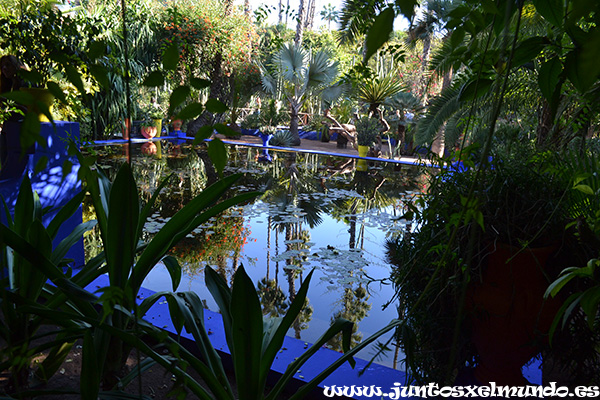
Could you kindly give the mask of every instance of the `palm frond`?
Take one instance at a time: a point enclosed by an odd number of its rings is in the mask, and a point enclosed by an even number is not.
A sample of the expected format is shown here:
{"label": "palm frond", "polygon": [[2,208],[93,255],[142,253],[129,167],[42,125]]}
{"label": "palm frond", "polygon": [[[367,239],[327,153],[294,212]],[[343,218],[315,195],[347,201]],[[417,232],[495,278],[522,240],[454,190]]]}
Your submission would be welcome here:
{"label": "palm frond", "polygon": [[441,76],[453,69],[458,70],[461,62],[464,58],[461,51],[456,52],[457,48],[460,48],[463,42],[468,41],[468,37],[458,44],[453,45],[449,37],[447,40],[443,40],[441,46],[434,51],[429,61],[428,67],[430,72],[439,76]]}
{"label": "palm frond", "polygon": [[366,33],[371,25],[374,16],[387,6],[387,1],[383,0],[345,0],[342,9],[340,19],[341,43],[355,42],[358,38]]}
{"label": "palm frond", "polygon": [[451,149],[455,147],[459,144],[458,142],[465,128],[464,123],[465,115],[461,112],[456,112],[453,116],[449,118],[446,124],[444,131],[444,143],[446,148]]}
{"label": "palm frond", "polygon": [[439,129],[441,129],[445,122],[449,120],[452,116],[461,110],[461,102],[459,101],[460,85],[454,84],[432,100],[425,116],[419,121],[415,135],[415,143],[419,145],[432,142]]}
{"label": "palm frond", "polygon": [[261,63],[259,63],[259,68],[261,72],[261,81],[264,92],[272,95],[277,97],[278,87],[278,81],[274,75]]}
{"label": "palm frond", "polygon": [[276,66],[283,80],[296,84],[302,82],[304,73],[304,67],[307,56],[307,54],[303,49],[298,46],[296,46],[292,43],[288,43],[283,46],[275,56],[273,62]]}
{"label": "palm frond", "polygon": [[333,61],[325,51],[319,51],[312,56],[308,64],[307,77],[306,82],[308,87],[319,87],[327,84],[333,81],[337,77],[338,71],[338,63]]}
{"label": "palm frond", "polygon": [[352,90],[352,85],[345,83],[339,83],[328,87],[321,92],[321,99],[325,108],[330,108],[341,98],[349,94]]}

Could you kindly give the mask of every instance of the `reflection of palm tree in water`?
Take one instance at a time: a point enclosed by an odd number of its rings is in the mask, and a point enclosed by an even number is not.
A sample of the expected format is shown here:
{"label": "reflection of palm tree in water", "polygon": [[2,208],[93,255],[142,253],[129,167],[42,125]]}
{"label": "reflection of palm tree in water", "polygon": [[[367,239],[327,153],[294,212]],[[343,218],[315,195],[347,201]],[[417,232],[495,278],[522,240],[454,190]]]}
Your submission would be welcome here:
{"label": "reflection of palm tree in water", "polygon": [[[371,308],[371,304],[368,303],[369,297],[366,289],[360,285],[355,289],[348,287],[344,289],[340,302],[342,305],[342,309],[335,313],[331,318],[332,323],[339,318],[343,318],[352,322],[354,322],[351,339],[351,348],[362,341],[362,333],[358,333],[358,323],[366,317]],[[328,342],[328,346],[334,350],[338,351],[342,351],[341,334],[338,334]]]}
{"label": "reflection of palm tree in water", "polygon": [[266,278],[262,278],[258,283],[257,287],[258,293],[262,307],[263,315],[267,315],[271,317],[278,317],[284,315],[287,310],[288,306],[286,302],[286,297],[282,290],[278,286],[276,281]]}

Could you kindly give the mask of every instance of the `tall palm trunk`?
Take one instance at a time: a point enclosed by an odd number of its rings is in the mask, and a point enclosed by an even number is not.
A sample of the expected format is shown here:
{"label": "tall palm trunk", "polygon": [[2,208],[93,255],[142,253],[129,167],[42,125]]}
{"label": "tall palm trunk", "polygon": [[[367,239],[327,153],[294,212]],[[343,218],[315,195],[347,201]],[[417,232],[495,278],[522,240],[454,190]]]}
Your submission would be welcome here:
{"label": "tall palm trunk", "polygon": [[304,0],[300,0],[299,4],[298,19],[295,37],[294,42],[296,46],[300,46],[302,42],[303,33],[304,27],[304,21],[305,17],[306,7]]}
{"label": "tall palm trunk", "polygon": [[290,133],[292,137],[292,146],[299,146],[301,142],[299,135],[299,111],[300,105],[297,105],[293,102],[290,107]]}
{"label": "tall palm trunk", "polygon": [[279,0],[278,5],[278,24],[279,26],[282,22],[282,0]]}
{"label": "tall palm trunk", "polygon": [[428,67],[428,63],[431,46],[431,35],[427,35],[423,40],[423,47],[421,65],[420,72],[419,95],[422,99],[422,103],[425,105],[427,101],[427,78],[426,74]]}
{"label": "tall palm trunk", "polygon": [[314,21],[314,17],[316,4],[316,0],[309,0],[308,7],[307,6],[308,10],[305,20],[304,28],[307,30],[312,30]]}

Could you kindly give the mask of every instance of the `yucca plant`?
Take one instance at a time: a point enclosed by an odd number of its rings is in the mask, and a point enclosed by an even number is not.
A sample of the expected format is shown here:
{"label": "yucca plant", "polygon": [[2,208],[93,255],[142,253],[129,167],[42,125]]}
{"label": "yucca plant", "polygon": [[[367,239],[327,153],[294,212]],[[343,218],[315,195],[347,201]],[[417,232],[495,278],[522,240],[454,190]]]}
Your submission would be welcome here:
{"label": "yucca plant", "polygon": [[369,113],[376,113],[379,106],[388,99],[399,93],[403,90],[403,87],[399,80],[392,74],[385,75],[381,75],[371,79],[364,78],[359,84],[357,89],[358,93],[357,98],[362,101],[369,105]]}

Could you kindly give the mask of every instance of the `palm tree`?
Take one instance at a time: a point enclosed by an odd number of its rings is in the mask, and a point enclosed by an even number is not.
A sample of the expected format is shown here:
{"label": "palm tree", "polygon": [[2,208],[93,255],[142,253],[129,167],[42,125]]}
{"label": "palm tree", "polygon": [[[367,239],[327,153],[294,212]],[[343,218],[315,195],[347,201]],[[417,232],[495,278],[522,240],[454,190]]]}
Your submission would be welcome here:
{"label": "palm tree", "polygon": [[422,16],[416,22],[412,22],[409,31],[409,39],[411,43],[415,43],[420,40],[423,45],[420,74],[421,78],[421,82],[418,88],[418,93],[425,105],[426,101],[427,74],[430,50],[431,50],[431,41],[435,32],[443,28],[450,12],[455,6],[456,1],[452,0],[427,0],[424,5]]}
{"label": "palm tree", "polygon": [[296,46],[300,46],[302,42],[302,36],[303,36],[305,12],[306,8],[304,1],[305,0],[300,0],[299,3],[299,10],[298,15],[296,32],[294,42]]}
{"label": "palm tree", "polygon": [[329,5],[324,6],[322,11],[320,13],[322,19],[328,22],[328,30],[331,30],[331,22],[337,22],[338,20],[339,13],[331,3],[327,4]]}
{"label": "palm tree", "polygon": [[308,11],[307,15],[305,19],[304,28],[308,30],[312,30],[313,25],[314,21],[314,17],[316,5],[316,0],[307,0],[309,1],[308,6]]}
{"label": "palm tree", "polygon": [[338,64],[330,59],[328,54],[322,51],[310,54],[297,45],[290,43],[283,46],[273,59],[273,71],[269,71],[263,66],[262,71],[262,80],[264,91],[276,96],[280,93],[284,95],[290,104],[290,129],[293,139],[293,145],[300,145],[298,130],[298,114],[305,101],[309,96],[318,94],[326,87],[331,84],[338,74]]}

